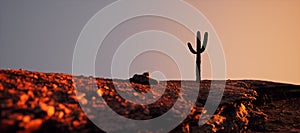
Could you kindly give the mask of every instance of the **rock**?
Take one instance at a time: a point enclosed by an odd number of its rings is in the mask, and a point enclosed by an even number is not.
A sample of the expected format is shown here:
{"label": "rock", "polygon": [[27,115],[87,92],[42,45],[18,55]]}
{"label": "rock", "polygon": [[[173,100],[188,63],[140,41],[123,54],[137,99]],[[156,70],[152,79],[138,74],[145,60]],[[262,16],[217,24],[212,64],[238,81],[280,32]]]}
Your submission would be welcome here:
{"label": "rock", "polygon": [[138,93],[136,92],[133,93],[134,96],[138,96]]}
{"label": "rock", "polygon": [[71,112],[71,110],[67,108],[64,108],[64,112],[67,114],[70,114]]}
{"label": "rock", "polygon": [[3,85],[0,83],[0,91],[3,91],[4,89]]}
{"label": "rock", "polygon": [[74,121],[72,122],[74,123],[72,123],[74,127],[78,127],[80,124],[80,122],[76,120]]}
{"label": "rock", "polygon": [[26,123],[30,121],[31,119],[32,118],[28,115],[23,117],[23,122],[27,122]]}
{"label": "rock", "polygon": [[55,111],[55,107],[51,106],[49,106],[47,110],[47,114],[50,118],[53,114],[54,116]]}
{"label": "rock", "polygon": [[53,88],[57,88],[58,86],[55,84],[53,84]]}
{"label": "rock", "polygon": [[132,82],[145,85],[151,85],[149,84],[154,85],[159,84],[159,81],[155,80],[157,79],[150,78],[150,76],[149,72],[146,72],[141,75],[135,74],[131,79],[130,77],[129,81]]}
{"label": "rock", "polygon": [[103,92],[104,93],[101,89],[98,89],[97,92],[98,96],[103,96]]}
{"label": "rock", "polygon": [[41,102],[39,105],[41,109],[42,110],[47,113],[47,116],[50,117],[53,115],[54,115],[55,111],[55,107],[54,106],[48,105],[44,103]]}
{"label": "rock", "polygon": [[24,94],[23,93],[20,97],[20,100],[25,103],[28,99],[30,97],[28,95]]}
{"label": "rock", "polygon": [[59,120],[60,119],[63,118],[64,114],[64,112],[60,111],[58,115]]}
{"label": "rock", "polygon": [[83,106],[84,105],[88,104],[88,100],[86,98],[82,98],[81,100],[80,98],[80,102]]}
{"label": "rock", "polygon": [[33,119],[35,120],[31,120],[25,127],[26,130],[27,128],[27,131],[33,131],[38,130],[43,122],[43,120],[41,119]]}

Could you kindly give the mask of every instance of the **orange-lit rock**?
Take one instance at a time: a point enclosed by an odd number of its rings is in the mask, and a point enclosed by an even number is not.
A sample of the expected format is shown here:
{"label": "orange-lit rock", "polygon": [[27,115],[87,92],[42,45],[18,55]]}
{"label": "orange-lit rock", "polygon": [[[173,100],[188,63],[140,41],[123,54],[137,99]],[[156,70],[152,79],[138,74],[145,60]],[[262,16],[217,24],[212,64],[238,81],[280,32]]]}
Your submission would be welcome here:
{"label": "orange-lit rock", "polygon": [[0,83],[0,91],[3,91],[4,89],[3,85]]}
{"label": "orange-lit rock", "polygon": [[43,92],[47,92],[48,91],[47,86],[45,86],[41,89],[42,91]]}
{"label": "orange-lit rock", "polygon": [[30,123],[29,121],[27,125],[25,125],[25,129],[28,131],[34,131],[39,129],[43,122],[43,120],[41,119],[33,119],[35,120],[31,120]]}
{"label": "orange-lit rock", "polygon": [[12,89],[8,89],[8,92],[11,94],[15,94],[16,92],[16,90]]}
{"label": "orange-lit rock", "polygon": [[34,98],[34,94],[32,90],[29,90],[27,93],[29,97]]}
{"label": "orange-lit rock", "polygon": [[39,105],[41,109],[42,110],[46,112],[47,112],[48,108],[48,105],[42,102],[40,102]]}
{"label": "orange-lit rock", "polygon": [[80,124],[80,122],[78,121],[73,121],[73,125],[74,127],[78,127]]}
{"label": "orange-lit rock", "polygon": [[98,89],[97,92],[98,96],[102,96],[104,92],[100,89]]}
{"label": "orange-lit rock", "polygon": [[65,115],[66,114],[70,114],[71,112],[71,110],[67,108],[64,108]]}
{"label": "orange-lit rock", "polygon": [[114,96],[114,92],[110,92],[109,94],[112,98]]}
{"label": "orange-lit rock", "polygon": [[58,118],[60,119],[63,118],[64,114],[64,112],[60,111],[58,114]]}
{"label": "orange-lit rock", "polygon": [[47,113],[47,114],[50,118],[53,114],[54,116],[55,111],[55,107],[52,106],[48,106]]}
{"label": "orange-lit rock", "polygon": [[31,120],[31,117],[27,115],[28,116],[24,116],[23,118],[23,122],[27,123],[28,122]]}
{"label": "orange-lit rock", "polygon": [[84,98],[80,100],[81,104],[85,105],[88,104],[88,100],[85,98]]}
{"label": "orange-lit rock", "polygon": [[66,115],[70,114],[71,112],[71,110],[64,105],[63,104],[59,104],[58,107],[63,110]]}
{"label": "orange-lit rock", "polygon": [[25,103],[27,101],[29,97],[27,94],[23,94],[20,96],[20,100]]}
{"label": "orange-lit rock", "polygon": [[54,89],[58,87],[56,84],[53,84],[53,87]]}
{"label": "orange-lit rock", "polygon": [[102,87],[107,90],[109,90],[109,87],[107,86]]}

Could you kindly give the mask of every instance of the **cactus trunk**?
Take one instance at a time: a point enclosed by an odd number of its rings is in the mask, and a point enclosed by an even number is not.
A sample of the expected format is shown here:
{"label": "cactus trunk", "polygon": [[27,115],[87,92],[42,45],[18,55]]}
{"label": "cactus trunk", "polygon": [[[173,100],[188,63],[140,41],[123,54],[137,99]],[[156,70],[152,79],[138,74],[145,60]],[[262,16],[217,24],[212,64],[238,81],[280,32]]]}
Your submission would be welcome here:
{"label": "cactus trunk", "polygon": [[201,58],[200,54],[197,54],[197,55],[196,59],[197,57],[196,62],[196,81],[201,81],[201,65],[200,67],[201,63]]}

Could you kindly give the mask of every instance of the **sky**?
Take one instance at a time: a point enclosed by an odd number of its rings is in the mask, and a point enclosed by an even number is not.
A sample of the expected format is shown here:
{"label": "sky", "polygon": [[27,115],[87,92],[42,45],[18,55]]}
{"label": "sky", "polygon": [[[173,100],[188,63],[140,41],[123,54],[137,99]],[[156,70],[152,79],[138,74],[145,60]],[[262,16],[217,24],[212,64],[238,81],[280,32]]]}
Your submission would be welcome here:
{"label": "sky", "polygon": [[[226,79],[255,79],[289,83],[300,84],[300,42],[300,1],[296,0],[283,1],[279,0],[267,1],[258,1],[260,0],[246,1],[231,0],[223,1],[208,1],[186,0],[192,5],[204,14],[215,30],[222,44],[226,61]],[[90,18],[101,9],[113,1],[82,1],[80,0],[48,1],[33,0],[23,1],[1,0],[0,3],[0,68],[24,69],[35,71],[52,72],[71,73],[73,54],[76,43],[81,31]],[[164,27],[165,31],[173,33],[184,42],[190,41],[194,43],[194,35],[186,32],[181,28],[180,24],[172,23],[165,19],[146,17],[142,17],[125,22],[108,36],[104,48],[109,49],[115,47],[116,43],[121,43],[126,39],[126,35],[135,31],[148,30],[155,29]],[[178,71],[171,59],[165,57],[162,53],[152,52],[143,54],[134,60],[130,69],[130,74],[140,72],[146,69],[153,71],[158,68],[144,68],[149,64],[157,64],[153,66],[156,66],[162,62],[166,64],[159,67],[168,73],[166,77],[175,77],[179,75],[172,75],[171,71]],[[105,69],[111,67],[107,64],[103,64],[103,60],[108,61],[112,60],[101,55],[103,50],[99,50],[97,55],[96,66],[96,72],[98,76],[106,77],[110,73]],[[204,52],[202,60],[202,75],[203,79],[211,79],[210,57]],[[157,60],[149,60],[150,56]],[[194,65],[190,68],[194,69]]]}
{"label": "sky", "polygon": [[214,2],[201,2],[191,1],[191,3],[204,13],[213,25],[219,36],[223,44],[226,57],[228,77],[232,79],[259,79],[300,84],[300,36],[300,1],[295,0],[285,1],[276,0],[272,1],[261,1],[257,0],[244,2],[243,1],[229,0],[230,1]]}

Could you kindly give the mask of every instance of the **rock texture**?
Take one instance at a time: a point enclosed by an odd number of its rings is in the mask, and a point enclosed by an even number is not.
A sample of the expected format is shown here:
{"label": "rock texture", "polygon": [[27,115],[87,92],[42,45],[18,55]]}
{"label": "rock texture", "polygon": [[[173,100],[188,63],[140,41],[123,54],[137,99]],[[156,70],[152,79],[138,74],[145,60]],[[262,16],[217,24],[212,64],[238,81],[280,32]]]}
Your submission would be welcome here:
{"label": "rock texture", "polygon": [[[173,104],[182,96],[178,95],[181,89],[187,90],[184,95],[188,95],[193,92],[189,89],[199,85],[200,84],[192,81],[171,81],[161,82],[156,85],[147,85],[131,83],[126,80],[115,80],[71,75],[67,74],[33,72],[21,70],[0,70],[0,129],[2,133],[9,132],[104,132],[90,121],[98,117],[90,114],[88,110],[97,110],[100,112],[107,109],[105,103],[118,114],[130,119],[141,120],[146,120],[159,117],[169,110],[176,113],[181,114],[178,110],[172,108]],[[222,99],[216,111],[213,116],[208,118],[204,125],[199,126],[198,122],[199,118],[206,117],[206,110],[203,104],[214,104],[214,102],[206,103],[206,100],[209,93],[216,93],[218,89],[210,92],[211,88],[218,88],[222,82],[205,80],[201,82],[200,90],[196,104],[191,109],[185,120],[170,132],[300,132],[300,86],[262,81],[248,80],[227,80]],[[123,92],[127,95],[137,96],[141,93],[142,94],[148,93],[159,99],[154,102],[147,105],[133,103],[118,94],[116,90]],[[166,88],[163,94],[157,94],[153,89],[162,89]],[[112,125],[116,132],[125,131],[116,125]],[[182,106],[187,101],[181,100]],[[99,113],[100,118],[106,118]],[[143,101],[150,100],[142,97]],[[102,97],[104,101],[100,99]]]}

